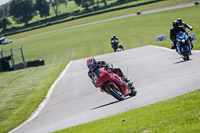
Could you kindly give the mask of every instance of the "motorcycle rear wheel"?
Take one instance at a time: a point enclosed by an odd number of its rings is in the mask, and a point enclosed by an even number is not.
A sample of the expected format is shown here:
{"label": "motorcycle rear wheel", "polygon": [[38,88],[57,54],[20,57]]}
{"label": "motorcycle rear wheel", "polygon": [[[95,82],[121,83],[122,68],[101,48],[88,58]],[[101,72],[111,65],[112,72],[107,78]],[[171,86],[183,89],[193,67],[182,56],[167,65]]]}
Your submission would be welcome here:
{"label": "motorcycle rear wheel", "polygon": [[117,89],[113,89],[112,86],[108,85],[106,88],[107,90],[110,94],[111,95],[118,100],[121,101],[125,99],[124,96],[119,88]]}

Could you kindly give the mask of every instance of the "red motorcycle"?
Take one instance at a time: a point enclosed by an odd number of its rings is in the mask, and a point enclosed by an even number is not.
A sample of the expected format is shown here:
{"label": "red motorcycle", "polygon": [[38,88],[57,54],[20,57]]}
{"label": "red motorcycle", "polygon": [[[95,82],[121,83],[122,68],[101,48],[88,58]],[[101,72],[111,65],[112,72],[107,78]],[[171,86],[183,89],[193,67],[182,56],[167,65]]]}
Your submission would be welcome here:
{"label": "red motorcycle", "polygon": [[118,100],[121,101],[125,99],[125,96],[131,96],[131,97],[136,95],[137,91],[135,89],[133,85],[132,86],[128,86],[118,75],[110,71],[111,72],[105,71],[107,70],[103,67],[98,69],[94,72],[94,78],[95,80],[93,82],[95,86],[101,88],[101,90],[106,92],[107,93],[111,95]]}

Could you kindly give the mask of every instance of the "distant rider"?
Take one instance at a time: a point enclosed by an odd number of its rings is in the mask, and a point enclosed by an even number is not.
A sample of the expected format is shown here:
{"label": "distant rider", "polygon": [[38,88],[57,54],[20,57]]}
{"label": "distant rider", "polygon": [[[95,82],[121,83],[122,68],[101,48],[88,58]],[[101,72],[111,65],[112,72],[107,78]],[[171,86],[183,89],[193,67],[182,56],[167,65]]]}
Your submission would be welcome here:
{"label": "distant rider", "polygon": [[186,32],[184,28],[180,26],[179,25],[178,21],[175,21],[172,23],[173,27],[174,28],[170,29],[170,38],[172,42],[171,50],[172,49],[177,49],[178,50],[176,47],[176,42],[177,44],[176,40],[176,36],[180,31],[185,32]]}
{"label": "distant rider", "polygon": [[124,51],[124,47],[120,44],[118,47],[118,51]]}
{"label": "distant rider", "polygon": [[[182,20],[183,19],[179,18],[175,21],[178,21],[180,27],[181,25],[186,31],[186,27],[187,28],[191,30],[193,30],[192,26],[188,25],[186,22],[182,22]],[[188,36],[191,43],[191,48],[193,48],[193,42],[192,44],[193,38],[188,34],[190,33],[186,32]]]}
{"label": "distant rider", "polygon": [[87,63],[87,65],[89,69],[88,75],[92,80],[93,81],[95,80],[93,76],[93,75],[98,68],[105,67],[105,68],[108,72],[110,71],[116,74],[124,81],[129,85],[127,86],[131,86],[133,84],[123,73],[120,68],[113,68],[111,64],[109,64],[104,61],[99,61],[97,62],[93,57],[89,57],[91,58],[88,58]]}
{"label": "distant rider", "polygon": [[[118,47],[119,39],[115,36],[117,35],[113,35],[113,37],[111,39],[111,43],[112,47],[114,50],[115,53]],[[116,39],[116,43],[115,41]]]}

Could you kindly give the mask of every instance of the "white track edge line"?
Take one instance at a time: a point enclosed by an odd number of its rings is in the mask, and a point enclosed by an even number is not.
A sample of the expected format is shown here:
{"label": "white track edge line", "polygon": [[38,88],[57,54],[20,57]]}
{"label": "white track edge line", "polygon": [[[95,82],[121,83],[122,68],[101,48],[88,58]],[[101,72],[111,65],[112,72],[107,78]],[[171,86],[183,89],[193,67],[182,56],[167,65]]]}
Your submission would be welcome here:
{"label": "white track edge line", "polygon": [[[168,50],[173,52],[176,51],[165,47],[152,45],[149,45],[149,46],[162,49]],[[200,52],[200,50],[192,50],[192,52]]]}
{"label": "white track edge line", "polygon": [[149,46],[156,48],[164,49],[170,51],[174,51],[174,50],[164,47],[160,46],[150,45]]}
{"label": "white track edge line", "polygon": [[27,120],[17,127],[7,133],[11,133],[17,130],[22,127],[35,118],[44,107],[48,101],[56,85],[65,74],[72,62],[73,61],[70,61],[65,68],[60,74],[59,76],[53,84],[49,90],[45,98],[40,104],[36,110]]}

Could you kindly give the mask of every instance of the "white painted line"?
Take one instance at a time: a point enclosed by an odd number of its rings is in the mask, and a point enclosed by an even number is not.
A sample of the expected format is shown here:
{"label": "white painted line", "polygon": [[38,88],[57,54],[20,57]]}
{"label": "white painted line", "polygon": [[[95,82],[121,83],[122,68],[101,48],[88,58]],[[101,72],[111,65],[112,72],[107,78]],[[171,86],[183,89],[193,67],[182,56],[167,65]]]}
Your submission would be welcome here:
{"label": "white painted line", "polygon": [[162,49],[166,50],[171,51],[173,52],[174,50],[164,47],[159,46],[149,45],[149,46]]}
{"label": "white painted line", "polygon": [[45,98],[40,104],[38,108],[36,110],[27,120],[17,127],[9,132],[7,133],[11,133],[17,130],[22,127],[35,118],[44,107],[48,101],[56,85],[65,74],[70,65],[71,65],[72,61],[70,61],[66,67],[61,73],[54,83],[49,90]]}
{"label": "white painted line", "polygon": [[[159,46],[149,45],[149,46],[157,48],[163,49],[174,52],[175,50],[174,48],[174,50],[164,47]],[[200,50],[192,50],[192,52],[200,52]]]}

